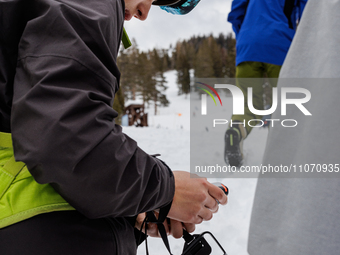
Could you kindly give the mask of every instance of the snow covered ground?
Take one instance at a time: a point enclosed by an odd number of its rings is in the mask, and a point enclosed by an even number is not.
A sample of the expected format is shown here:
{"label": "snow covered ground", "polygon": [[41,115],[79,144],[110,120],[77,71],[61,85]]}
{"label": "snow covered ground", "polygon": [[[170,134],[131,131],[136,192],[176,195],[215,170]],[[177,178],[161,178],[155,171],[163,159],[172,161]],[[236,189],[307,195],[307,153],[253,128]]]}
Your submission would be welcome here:
{"label": "snow covered ground", "polygon": [[[126,134],[135,139],[143,150],[150,154],[161,153],[161,158],[174,170],[184,170],[189,171],[190,167],[190,103],[189,96],[181,95],[177,96],[176,71],[170,71],[165,74],[168,84],[167,96],[170,103],[169,107],[159,108],[158,115],[153,115],[153,106],[147,109],[149,116],[149,127],[144,128],[128,127],[124,127],[123,130]],[[220,206],[219,212],[215,214],[212,220],[201,224],[196,227],[195,233],[199,234],[205,231],[211,231],[220,243],[221,243],[228,255],[247,255],[247,245],[249,222],[256,184],[256,178],[218,178],[213,179],[207,179],[211,182],[222,182],[230,188],[229,201],[226,206]],[[244,149],[247,165],[258,165],[262,158],[267,135],[267,129],[254,129],[250,136],[247,138],[244,144]],[[150,255],[166,255],[168,252],[161,239],[153,238],[148,238],[148,244]],[[184,242],[184,239],[176,239],[169,237],[170,246],[174,255],[181,254]],[[139,255],[147,254],[143,243],[138,250]],[[218,250],[213,250],[212,255],[223,254]],[[227,115],[231,116],[231,112]]]}

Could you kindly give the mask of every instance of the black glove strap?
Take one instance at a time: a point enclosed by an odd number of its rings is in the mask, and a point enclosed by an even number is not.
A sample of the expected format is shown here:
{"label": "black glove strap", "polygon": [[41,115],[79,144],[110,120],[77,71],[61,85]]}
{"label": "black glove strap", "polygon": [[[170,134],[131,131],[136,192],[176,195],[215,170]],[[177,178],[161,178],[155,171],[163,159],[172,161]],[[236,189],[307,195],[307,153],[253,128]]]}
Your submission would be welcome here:
{"label": "black glove strap", "polygon": [[[168,240],[167,234],[163,223],[165,221],[168,214],[170,210],[172,202],[171,203],[164,207],[160,209],[158,219],[156,217],[153,211],[147,212],[146,214],[147,219],[146,222],[155,223],[157,224],[158,230],[163,241],[170,255],[172,255],[170,247]],[[146,226],[146,233],[147,231],[147,224]]]}

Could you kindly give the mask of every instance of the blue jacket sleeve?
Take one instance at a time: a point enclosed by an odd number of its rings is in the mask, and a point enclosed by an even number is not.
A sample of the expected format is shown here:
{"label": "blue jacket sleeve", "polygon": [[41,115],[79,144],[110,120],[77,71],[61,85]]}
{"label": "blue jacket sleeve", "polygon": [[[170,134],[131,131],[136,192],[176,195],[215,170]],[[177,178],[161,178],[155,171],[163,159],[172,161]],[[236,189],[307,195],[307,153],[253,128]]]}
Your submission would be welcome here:
{"label": "blue jacket sleeve", "polygon": [[231,11],[228,16],[228,19],[227,19],[232,25],[234,31],[236,35],[239,33],[239,32],[245,16],[249,0],[233,0],[232,4]]}

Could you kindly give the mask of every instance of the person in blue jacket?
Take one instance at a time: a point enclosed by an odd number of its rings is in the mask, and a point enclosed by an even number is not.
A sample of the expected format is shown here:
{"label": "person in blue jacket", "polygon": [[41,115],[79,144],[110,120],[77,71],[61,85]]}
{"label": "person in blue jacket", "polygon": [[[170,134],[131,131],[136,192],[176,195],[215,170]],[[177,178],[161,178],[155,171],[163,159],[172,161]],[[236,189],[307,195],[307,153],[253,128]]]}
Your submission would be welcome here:
{"label": "person in blue jacket", "polygon": [[[298,22],[301,18],[303,10],[308,0],[233,0],[231,11],[228,16],[228,20],[231,24],[236,35],[236,84],[242,91],[245,97],[247,96],[247,88],[252,86],[253,92],[253,105],[256,110],[264,110],[263,97],[263,78],[277,78],[295,33]],[[225,135],[225,159],[226,163],[236,166],[240,166],[243,160],[242,145],[243,140],[247,137],[255,124],[253,120],[249,125],[249,121],[255,119],[260,121],[263,117],[252,113],[249,109],[245,99],[245,108],[244,115],[233,115],[231,118],[230,126]],[[276,87],[276,82],[272,80],[271,85]],[[259,79],[244,79],[242,78],[261,78]]]}

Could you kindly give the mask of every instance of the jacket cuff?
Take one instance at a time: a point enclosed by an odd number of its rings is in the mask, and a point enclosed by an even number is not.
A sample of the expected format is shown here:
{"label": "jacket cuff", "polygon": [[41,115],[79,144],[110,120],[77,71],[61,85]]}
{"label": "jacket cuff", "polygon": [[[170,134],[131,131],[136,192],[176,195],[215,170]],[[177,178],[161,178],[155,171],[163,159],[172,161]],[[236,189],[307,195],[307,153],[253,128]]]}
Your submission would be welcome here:
{"label": "jacket cuff", "polygon": [[169,179],[170,185],[166,185],[164,186],[169,186],[170,190],[167,191],[168,197],[167,202],[163,204],[160,208],[161,208],[165,207],[169,205],[170,202],[171,204],[175,193],[175,179],[172,171],[168,165],[163,161],[158,158],[157,158],[154,156],[153,156],[155,159],[160,168],[165,169],[168,173],[170,178]]}

